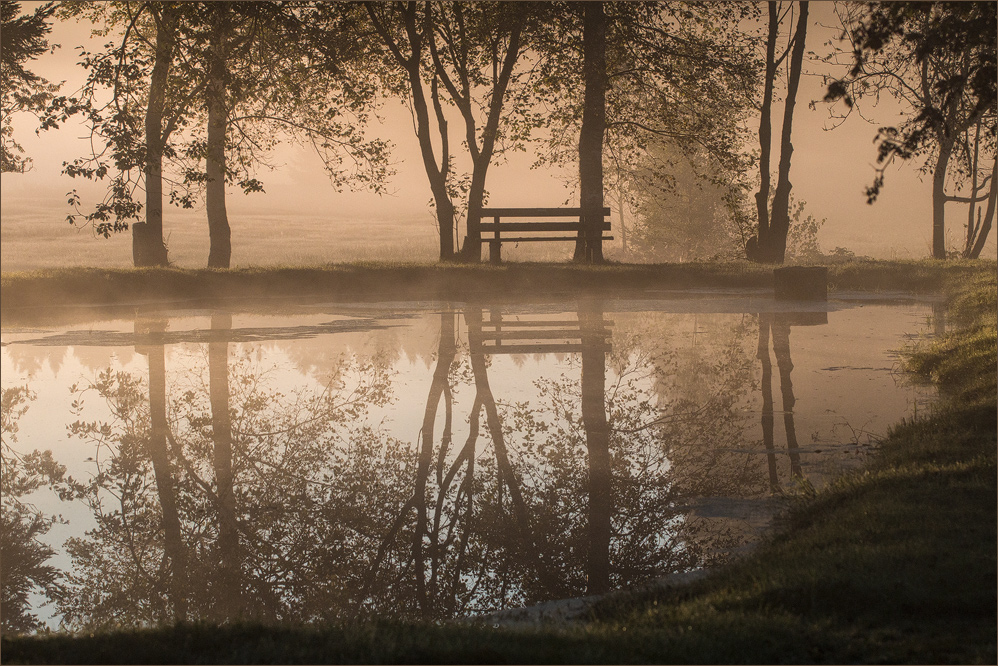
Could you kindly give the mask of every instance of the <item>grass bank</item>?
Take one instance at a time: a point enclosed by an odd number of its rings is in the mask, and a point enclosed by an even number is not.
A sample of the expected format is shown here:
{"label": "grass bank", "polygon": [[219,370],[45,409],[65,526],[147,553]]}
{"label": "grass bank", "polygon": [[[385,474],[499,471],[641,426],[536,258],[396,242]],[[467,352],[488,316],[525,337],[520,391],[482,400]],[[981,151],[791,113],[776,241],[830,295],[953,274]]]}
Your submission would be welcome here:
{"label": "grass bank", "polygon": [[868,466],[793,506],[775,536],[743,560],[683,589],[619,594],[596,606],[587,620],[565,629],[499,630],[476,626],[379,623],[340,626],[282,627],[189,625],[83,636],[57,635],[1,639],[4,663],[684,663],[996,663],[998,513],[996,509],[996,329],[996,278],[993,265],[969,277],[951,299],[949,312],[957,330],[941,339],[925,343],[906,353],[906,363],[918,375],[937,384],[946,399],[930,415],[894,427]]}
{"label": "grass bank", "polygon": [[[480,265],[364,262],[313,268],[275,267],[230,270],[156,269],[97,269],[75,268],[2,274],[0,278],[0,306],[7,308],[133,304],[152,301],[214,301],[236,298],[317,298],[346,301],[372,299],[409,300],[453,300],[574,294],[611,295],[651,289],[729,288],[772,288],[772,267],[745,262],[666,264],[610,264],[596,267],[571,264],[510,263],[498,266]],[[977,274],[996,273],[995,262],[980,261],[933,262],[927,261],[859,261],[829,266],[829,287],[834,290],[933,292]]]}

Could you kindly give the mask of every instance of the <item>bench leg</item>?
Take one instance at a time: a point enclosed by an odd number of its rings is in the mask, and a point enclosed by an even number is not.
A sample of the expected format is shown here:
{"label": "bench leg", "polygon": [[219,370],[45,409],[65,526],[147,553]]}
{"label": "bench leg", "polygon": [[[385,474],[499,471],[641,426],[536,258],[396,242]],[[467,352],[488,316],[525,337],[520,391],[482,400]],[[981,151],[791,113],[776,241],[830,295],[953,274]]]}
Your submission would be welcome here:
{"label": "bench leg", "polygon": [[501,263],[501,256],[500,252],[501,242],[497,239],[490,241],[490,263],[495,264]]}

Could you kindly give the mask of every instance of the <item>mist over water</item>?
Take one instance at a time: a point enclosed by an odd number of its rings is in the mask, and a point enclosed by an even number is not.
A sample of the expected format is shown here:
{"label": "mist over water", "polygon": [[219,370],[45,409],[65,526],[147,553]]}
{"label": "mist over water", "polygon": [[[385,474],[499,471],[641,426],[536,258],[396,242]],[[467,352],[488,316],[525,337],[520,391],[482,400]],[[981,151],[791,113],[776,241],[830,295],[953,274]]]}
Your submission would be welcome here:
{"label": "mist over water", "polygon": [[23,467],[30,451],[47,449],[75,482],[62,484],[63,500],[47,485],[21,498],[4,497],[5,514],[25,502],[43,515],[66,518],[37,538],[55,551],[50,560],[68,594],[49,606],[35,593],[27,606],[48,624],[78,628],[241,617],[280,622],[362,617],[449,618],[604,591],[719,564],[754,543],[786,496],[819,486],[861,463],[890,425],[929,407],[933,394],[897,374],[895,350],[927,330],[930,303],[846,300],[782,306],[743,295],[696,293],[638,299],[526,303],[282,304],[278,312],[234,305],[221,311],[142,307],[134,315],[39,321],[5,318],[2,336],[4,455]]}

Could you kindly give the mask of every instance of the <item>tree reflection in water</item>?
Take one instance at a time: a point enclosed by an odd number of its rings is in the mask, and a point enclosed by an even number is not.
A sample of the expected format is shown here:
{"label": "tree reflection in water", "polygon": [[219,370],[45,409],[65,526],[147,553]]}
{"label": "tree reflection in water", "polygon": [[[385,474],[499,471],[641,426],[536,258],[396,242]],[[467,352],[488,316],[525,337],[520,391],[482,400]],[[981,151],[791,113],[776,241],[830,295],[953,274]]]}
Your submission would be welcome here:
{"label": "tree reflection in water", "polygon": [[792,325],[805,326],[827,324],[827,312],[771,312],[759,314],[759,339],[757,356],[760,360],[762,369],[762,390],[763,398],[762,419],[763,439],[767,454],[770,487],[772,492],[779,493],[783,487],[779,478],[774,433],[774,407],[772,387],[772,363],[769,351],[769,339],[772,332],[772,346],[777,362],[782,402],[782,411],[789,463],[791,484],[806,481],[801,464],[794,413],[796,401],[791,376],[793,365],[791,357],[790,334]]}
{"label": "tree reflection in water", "polygon": [[[74,629],[182,620],[250,618],[271,622],[378,616],[439,619],[607,590],[711,564],[743,539],[728,521],[706,520],[697,514],[704,498],[756,496],[766,475],[740,451],[733,451],[749,423],[744,408],[754,387],[753,360],[745,348],[754,320],[744,317],[712,346],[649,345],[647,337],[617,332],[610,347],[610,327],[599,301],[580,301],[575,315],[514,315],[476,305],[442,312],[436,358],[416,443],[403,442],[371,422],[373,411],[396,399],[388,368],[348,355],[328,382],[285,387],[251,345],[234,346],[231,315],[214,313],[207,342],[182,346],[177,334],[165,337],[165,322],[136,321],[136,349],[148,358],[149,379],[107,369],[78,391],[78,401],[96,396],[108,405],[108,420],[75,422],[69,431],[94,447],[96,472],[84,492],[98,526],[67,545],[74,562],[59,609]],[[494,394],[488,375],[499,354],[566,354],[563,374],[535,380],[536,400],[508,401]],[[788,336],[766,317],[760,316],[760,343],[772,328],[790,432],[793,427]],[[167,374],[167,347],[190,364],[177,376]],[[764,402],[771,375],[762,354]],[[772,397],[762,411],[772,433]],[[460,343],[462,314],[469,343]]]}
{"label": "tree reflection in water", "polygon": [[47,562],[56,552],[40,540],[59,519],[55,516],[45,514],[31,503],[27,496],[44,486],[51,486],[64,500],[73,498],[76,485],[72,478],[65,476],[66,469],[54,460],[50,451],[21,454],[16,449],[18,422],[37,396],[26,386],[4,388],[0,397],[0,581],[0,632],[7,634],[27,633],[44,627],[31,602],[32,594],[40,595],[48,603],[58,600],[64,593],[59,570]]}
{"label": "tree reflection in water", "polygon": [[142,624],[201,618],[253,618],[267,621],[306,620],[325,615],[325,607],[346,608],[363,568],[353,564],[351,541],[368,541],[383,517],[365,507],[353,514],[367,516],[354,533],[339,524],[338,513],[348,513],[357,495],[385,465],[366,465],[362,459],[377,456],[384,447],[371,430],[360,424],[369,407],[387,401],[388,373],[383,369],[353,359],[326,386],[283,391],[267,380],[270,369],[257,367],[251,348],[232,358],[228,352],[229,317],[214,315],[206,369],[193,354],[185,371],[187,388],[168,395],[162,322],[136,323],[137,350],[149,358],[149,384],[125,372],[104,371],[89,385],[78,389],[78,402],[95,395],[106,403],[110,417],[105,421],[76,421],[69,432],[94,447],[96,471],[84,494],[92,509],[98,527],[66,544],[75,566],[67,576],[69,592],[58,604],[67,625],[74,628]]}

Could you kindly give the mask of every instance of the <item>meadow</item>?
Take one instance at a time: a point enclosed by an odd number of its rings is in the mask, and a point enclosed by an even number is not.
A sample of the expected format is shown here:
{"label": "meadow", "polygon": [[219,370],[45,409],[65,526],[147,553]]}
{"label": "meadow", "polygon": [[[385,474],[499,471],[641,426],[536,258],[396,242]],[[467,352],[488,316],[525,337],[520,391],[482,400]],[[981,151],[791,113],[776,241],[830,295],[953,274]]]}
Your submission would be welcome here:
{"label": "meadow", "polygon": [[[433,262],[438,256],[437,230],[431,213],[394,219],[367,219],[345,218],[332,211],[327,216],[313,213],[291,214],[284,210],[247,212],[237,208],[230,216],[233,246],[232,267],[237,268],[277,266],[309,266],[356,261]],[[0,235],[3,251],[0,263],[4,272],[83,266],[103,268],[125,268],[132,264],[131,234],[127,232],[105,238],[95,235],[90,227],[74,228],[65,219],[71,209],[60,201],[7,198],[3,203],[3,218]],[[203,211],[171,209],[166,210],[165,237],[172,265],[182,268],[202,268],[207,262],[207,227]],[[518,245],[503,245],[503,257],[513,261],[567,261],[574,249],[572,243],[525,243]],[[607,244],[606,251],[609,258],[620,255],[619,240]]]}

